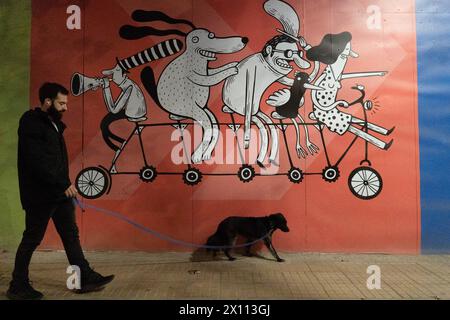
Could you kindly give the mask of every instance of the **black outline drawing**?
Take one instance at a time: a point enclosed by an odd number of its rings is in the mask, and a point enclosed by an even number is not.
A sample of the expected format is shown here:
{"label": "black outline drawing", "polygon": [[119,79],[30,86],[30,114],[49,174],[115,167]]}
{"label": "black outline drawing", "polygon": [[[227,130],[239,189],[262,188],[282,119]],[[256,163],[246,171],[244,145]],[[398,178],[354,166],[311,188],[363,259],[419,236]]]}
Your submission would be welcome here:
{"label": "black outline drawing", "polygon": [[363,125],[373,131],[386,136],[392,134],[394,127],[389,130],[358,118],[348,113],[340,111],[337,107],[339,106],[347,108],[352,105],[344,100],[336,100],[337,93],[341,87],[340,80],[376,76],[383,76],[388,72],[384,71],[369,72],[347,73],[343,73],[346,64],[349,57],[357,58],[358,54],[352,50],[351,45],[352,35],[348,32],[343,32],[339,34],[326,34],[319,45],[310,49],[307,53],[308,60],[319,61],[327,65],[325,69],[315,82],[315,85],[324,89],[323,91],[312,90],[311,94],[313,103],[313,112],[309,114],[312,120],[317,120],[326,125],[328,129],[341,135],[348,131],[381,149],[388,150],[392,144],[393,140],[387,143],[356,127],[355,125]]}
{"label": "black outline drawing", "polygon": [[[87,77],[79,73],[74,73],[71,80],[71,90],[73,95],[78,96],[90,90],[97,90],[100,86],[103,90],[103,96],[108,112],[101,121],[100,126],[103,138],[108,147],[115,151],[110,170],[113,173],[117,172],[115,165],[120,155],[129,141],[111,132],[109,126],[114,122],[123,119],[125,119],[136,124],[136,128],[133,128],[132,134],[138,135],[141,149],[144,148],[141,136],[143,128],[141,122],[146,121],[147,108],[144,95],[139,86],[132,80],[128,76],[129,70],[159,59],[176,54],[182,50],[183,46],[181,40],[169,39],[146,49],[131,56],[120,60],[116,58],[116,65],[111,69],[102,70],[102,74],[106,77],[100,78],[93,78]],[[114,82],[122,91],[115,101],[110,88],[110,82]],[[148,165],[144,152],[143,153],[145,167],[152,168]],[[144,181],[148,181],[143,174],[141,177]],[[91,178],[97,172],[90,172]]]}
{"label": "black outline drawing", "polygon": [[[271,136],[271,146],[268,161],[273,164],[278,165],[275,160],[278,152],[278,134],[270,117],[260,110],[261,97],[264,93],[273,83],[278,82],[291,87],[294,81],[286,76],[293,70],[289,62],[293,62],[302,70],[310,67],[309,62],[303,59],[303,51],[299,50],[297,43],[303,48],[307,46],[305,40],[299,36],[299,17],[293,8],[287,3],[276,0],[270,0],[265,2],[263,7],[266,12],[280,22],[284,30],[276,30],[283,34],[274,37],[266,43],[262,51],[249,56],[244,59],[236,66],[239,71],[237,75],[229,77],[225,82],[222,93],[224,105],[222,111],[231,114],[235,113],[244,117],[244,140],[243,144],[245,149],[249,148],[250,142],[250,126],[252,122],[257,126],[260,133],[261,141],[257,162],[261,169],[265,167],[263,163],[268,150],[268,134],[265,126],[269,126]],[[306,84],[307,88],[321,90],[311,85]]]}
{"label": "black outline drawing", "polygon": [[[381,175],[373,168],[368,156],[369,145],[373,140],[367,139],[369,130],[388,135],[395,129],[386,130],[367,121],[367,112],[373,109],[373,102],[365,99],[365,87],[359,84],[351,88],[359,92],[359,97],[352,102],[334,99],[338,90],[328,93],[329,101],[326,106],[318,102],[324,98],[316,97],[336,84],[340,85],[340,80],[349,78],[385,75],[384,72],[374,72],[341,74],[349,56],[358,56],[351,49],[349,33],[342,46],[332,45],[332,55],[318,46],[313,48],[302,38],[298,36],[298,18],[293,19],[292,7],[280,0],[268,0],[264,6],[265,11],[282,22],[283,30],[278,30],[282,35],[274,38],[267,43],[263,50],[268,58],[277,57],[271,61],[276,65],[287,70],[270,83],[278,81],[289,87],[273,93],[266,102],[276,108],[271,115],[281,123],[275,125],[267,115],[262,116],[260,123],[264,119],[263,127],[267,126],[276,133],[278,129],[282,132],[287,151],[290,167],[288,171],[274,174],[268,176],[287,176],[292,183],[299,184],[309,175],[320,175],[325,181],[332,183],[338,180],[341,175],[339,168],[341,162],[360,137],[364,138],[364,158],[358,167],[352,171],[348,179],[348,185],[352,193],[360,199],[367,200],[372,199],[379,195],[383,186]],[[156,167],[148,164],[141,136],[141,131],[148,127],[172,126],[180,130],[184,150],[187,155],[183,132],[185,128],[194,123],[182,122],[186,118],[195,119],[191,116],[180,114],[185,112],[166,110],[168,98],[163,93],[168,90],[156,82],[153,70],[146,65],[141,72],[141,80],[145,88],[157,105],[169,112],[170,123],[145,123],[134,121],[135,127],[122,144],[119,154],[134,135],[138,135],[144,164],[139,171],[120,172],[116,169],[117,153],[109,169],[102,166],[85,168],[76,177],[76,186],[80,194],[85,198],[94,199],[110,192],[112,184],[112,174],[138,175],[143,182],[151,183],[160,175],[180,175],[186,185],[194,186],[202,181],[203,176],[236,176],[244,183],[252,182],[255,176],[263,176],[249,164],[243,163],[237,173],[203,173],[186,158],[187,168],[180,172],[159,172]],[[323,131],[328,121],[314,118],[314,112],[310,113],[311,122],[305,122],[299,118],[308,140],[307,126],[311,125],[319,130],[322,146],[326,159],[326,164],[320,172],[304,172],[295,166],[290,154],[285,131],[291,125],[295,127],[297,134],[297,156],[306,156],[306,151],[299,146],[299,126],[295,119],[299,116],[297,111],[305,104],[304,96],[306,89],[310,89],[314,106],[333,110],[339,105],[350,106],[359,105],[365,118],[359,119],[353,117],[351,125],[358,133],[336,161],[332,161],[327,149]],[[181,76],[197,87],[206,89],[204,103],[208,101],[209,87],[226,79],[224,89],[233,77],[239,76],[244,87],[244,105],[237,112],[226,105],[222,111],[230,114],[231,123],[218,123],[211,111],[205,111],[211,121],[213,132],[207,148],[208,153],[215,148],[214,129],[217,135],[222,124],[234,130],[241,160],[243,160],[242,151],[236,132],[243,125],[245,134],[252,122],[261,127],[251,116],[255,107],[259,119],[260,115],[258,98],[255,94],[258,84],[256,64],[244,65],[250,58],[256,57],[263,62],[265,57],[260,52],[248,57],[237,63],[232,63],[213,70],[207,68],[208,62],[215,59],[215,52],[198,48],[196,53],[203,57],[204,74],[184,71],[181,57],[193,48],[188,48],[168,64],[164,70],[167,77],[165,83],[174,83],[169,77],[177,74],[170,66],[179,71]],[[197,43],[209,43],[205,37],[211,40],[240,40],[242,44],[238,46],[234,41],[234,49],[242,48],[247,39],[237,37],[233,38],[218,39],[206,29],[198,29],[189,21],[171,18],[162,12],[137,10],[132,15],[134,20],[140,22],[162,21],[171,24],[183,24],[194,30],[187,33],[174,29],[160,30],[148,26],[138,27],[127,25],[120,29],[121,37],[132,40],[152,35],[162,36],[173,35],[185,37],[187,47]],[[157,45],[125,59],[118,61],[116,67],[124,74],[130,69],[156,59],[181,52],[183,44],[180,40],[171,39]],[[98,79],[85,77],[80,74],[74,74],[72,81],[72,91],[75,96],[105,85],[106,79]],[[300,71],[294,80],[285,76],[293,69],[287,62],[293,61],[301,68],[308,68],[309,62],[303,59],[303,51],[298,50],[297,41],[306,52],[307,58],[314,62],[314,68],[310,75]],[[332,82],[329,74],[334,71],[331,66],[339,59],[338,77]],[[237,123],[234,118],[234,112],[245,116],[245,123]],[[316,81],[321,62],[328,65]],[[313,155],[317,149],[307,142],[307,150]],[[296,46],[276,47],[282,41]],[[290,118],[293,123],[282,123],[285,118]],[[244,141],[244,148],[249,146],[250,138]],[[179,89],[180,82],[176,82],[175,90]],[[122,101],[120,97],[113,105],[117,107],[117,103]],[[392,141],[386,145],[385,150],[391,145]],[[258,166],[264,167],[261,161]],[[202,150],[202,158],[206,153]],[[333,37],[327,35],[324,39]],[[121,96],[126,95],[126,89]],[[264,154],[260,149],[259,155]]]}
{"label": "black outline drawing", "polygon": [[149,35],[161,35],[174,34],[184,36],[185,50],[165,67],[156,83],[153,71],[149,68],[145,69],[141,75],[144,86],[159,106],[168,113],[170,119],[178,122],[185,119],[192,119],[202,127],[203,131],[202,141],[194,151],[190,159],[192,163],[198,163],[202,161],[211,159],[212,152],[218,140],[219,132],[217,118],[208,106],[210,87],[214,86],[238,72],[236,68],[237,62],[233,62],[214,69],[208,66],[209,62],[216,60],[216,54],[228,54],[237,52],[243,49],[248,41],[247,37],[240,37],[236,36],[220,38],[207,29],[197,28],[191,23],[185,20],[174,19],[158,11],[150,11],[138,10],[133,13],[132,17],[135,21],[144,22],[162,21],[171,24],[186,24],[194,29],[187,33],[172,29],[168,30],[161,30],[149,27],[137,27],[125,26],[121,28],[120,34],[129,38],[138,38]]}

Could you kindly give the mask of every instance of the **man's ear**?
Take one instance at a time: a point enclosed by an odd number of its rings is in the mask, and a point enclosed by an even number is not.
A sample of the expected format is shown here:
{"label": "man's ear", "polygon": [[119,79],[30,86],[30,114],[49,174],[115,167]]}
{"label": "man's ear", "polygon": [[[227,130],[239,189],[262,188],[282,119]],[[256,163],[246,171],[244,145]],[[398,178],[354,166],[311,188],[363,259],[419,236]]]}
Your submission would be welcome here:
{"label": "man's ear", "polygon": [[46,106],[50,106],[52,104],[52,100],[50,98],[46,98],[44,101]]}
{"label": "man's ear", "polygon": [[265,50],[268,56],[269,55],[272,53],[272,46],[268,45],[270,46],[267,46]]}

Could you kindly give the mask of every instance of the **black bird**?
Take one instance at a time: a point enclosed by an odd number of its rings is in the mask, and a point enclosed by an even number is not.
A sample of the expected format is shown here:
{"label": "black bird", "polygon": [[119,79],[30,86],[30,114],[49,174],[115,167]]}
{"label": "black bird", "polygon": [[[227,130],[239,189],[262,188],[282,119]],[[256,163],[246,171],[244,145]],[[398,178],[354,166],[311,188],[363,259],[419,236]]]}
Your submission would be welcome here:
{"label": "black bird", "polygon": [[[274,106],[276,111],[271,114],[273,118],[281,120],[287,118],[291,118],[296,130],[296,146],[297,156],[305,158],[307,153],[300,144],[300,134],[298,124],[295,118],[298,117],[303,124],[305,122],[299,113],[299,109],[304,103],[304,95],[307,89],[323,90],[321,88],[309,83],[309,79],[310,75],[300,71],[295,74],[293,84],[290,89],[281,89],[270,96],[266,102],[270,105]],[[310,142],[307,127],[308,126],[304,125],[307,147],[311,154],[317,153],[319,149],[317,146]]]}
{"label": "black bird", "polygon": [[281,105],[276,106],[276,112],[281,116],[287,118],[296,118],[298,114],[298,111],[300,107],[300,103],[307,89],[304,86],[308,81],[309,74],[302,72],[297,72],[295,75],[293,84],[289,91],[290,91],[290,95],[288,101]]}

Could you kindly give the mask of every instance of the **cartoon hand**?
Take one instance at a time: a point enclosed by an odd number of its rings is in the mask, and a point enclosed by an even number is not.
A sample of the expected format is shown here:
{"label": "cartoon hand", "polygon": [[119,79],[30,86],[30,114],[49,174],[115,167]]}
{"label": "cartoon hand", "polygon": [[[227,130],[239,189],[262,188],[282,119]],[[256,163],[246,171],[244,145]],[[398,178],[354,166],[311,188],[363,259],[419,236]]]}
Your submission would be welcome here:
{"label": "cartoon hand", "polygon": [[[96,82],[97,80],[100,84],[100,86],[102,89],[106,89],[104,88],[109,87],[109,79],[107,78],[96,78]],[[98,86],[95,86],[93,90],[97,90],[98,88]]]}
{"label": "cartoon hand", "polygon": [[236,67],[238,64],[238,62],[232,62],[227,65],[229,68]]}
{"label": "cartoon hand", "polygon": [[89,86],[90,90],[95,91],[100,87],[103,87],[103,82],[101,78],[94,78],[95,82],[93,83],[97,83],[95,85],[91,85]]}
{"label": "cartoon hand", "polygon": [[299,43],[302,48],[304,48],[308,45],[307,44],[306,40],[302,37],[300,35],[299,39]]}
{"label": "cartoon hand", "polygon": [[309,141],[307,141],[307,148],[311,155],[315,154],[313,153],[318,153],[319,149],[315,144]]}
{"label": "cartoon hand", "polygon": [[291,95],[289,90],[285,88],[286,89],[282,89],[275,92],[270,96],[268,98],[266,101],[267,104],[275,107],[277,106],[281,106],[285,104],[289,101]]}
{"label": "cartoon hand", "polygon": [[224,69],[226,70],[222,71],[226,76],[226,78],[234,75],[238,74],[238,68],[234,67],[230,67],[232,68]]}
{"label": "cartoon hand", "polygon": [[336,105],[341,107],[348,108],[349,106],[349,105],[347,101],[345,101],[341,100],[343,101],[338,101],[340,102]]}

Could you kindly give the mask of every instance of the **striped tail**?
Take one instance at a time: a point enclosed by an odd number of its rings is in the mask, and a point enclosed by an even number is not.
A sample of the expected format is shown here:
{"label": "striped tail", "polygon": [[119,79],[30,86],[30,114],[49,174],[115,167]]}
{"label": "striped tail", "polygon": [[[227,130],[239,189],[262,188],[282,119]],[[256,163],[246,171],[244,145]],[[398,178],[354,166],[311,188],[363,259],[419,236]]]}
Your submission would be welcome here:
{"label": "striped tail", "polygon": [[159,43],[138,53],[134,55],[118,61],[121,68],[126,71],[128,70],[150,62],[156,60],[169,56],[173,55],[181,51],[183,47],[183,43],[177,39],[171,39]]}

